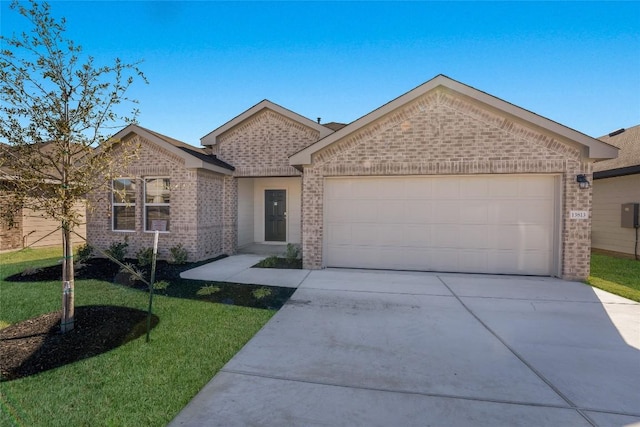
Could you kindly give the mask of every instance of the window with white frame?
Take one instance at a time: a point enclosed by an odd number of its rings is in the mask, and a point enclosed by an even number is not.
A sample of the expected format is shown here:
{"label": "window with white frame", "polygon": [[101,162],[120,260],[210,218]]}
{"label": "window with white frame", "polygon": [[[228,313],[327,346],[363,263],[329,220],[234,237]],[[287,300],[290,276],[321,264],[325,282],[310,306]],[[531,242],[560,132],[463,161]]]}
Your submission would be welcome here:
{"label": "window with white frame", "polygon": [[135,231],[135,214],[136,192],[136,184],[134,179],[130,178],[119,178],[112,181],[112,229],[115,231]]}
{"label": "window with white frame", "polygon": [[159,177],[157,178],[147,178],[144,180],[145,184],[145,201],[144,205],[145,223],[145,231],[153,231],[168,232],[170,229],[170,179],[165,177]]}

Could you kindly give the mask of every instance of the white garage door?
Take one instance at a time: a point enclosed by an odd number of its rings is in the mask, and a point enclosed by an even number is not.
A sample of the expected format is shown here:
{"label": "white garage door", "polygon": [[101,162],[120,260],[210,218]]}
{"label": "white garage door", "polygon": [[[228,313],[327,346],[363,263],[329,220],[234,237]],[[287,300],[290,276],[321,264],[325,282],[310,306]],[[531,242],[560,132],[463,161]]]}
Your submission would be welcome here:
{"label": "white garage door", "polygon": [[329,267],[341,267],[513,274],[553,275],[554,224],[556,216],[555,177],[548,175],[476,175],[472,176],[444,176],[349,178],[326,178],[325,183],[325,264]]}

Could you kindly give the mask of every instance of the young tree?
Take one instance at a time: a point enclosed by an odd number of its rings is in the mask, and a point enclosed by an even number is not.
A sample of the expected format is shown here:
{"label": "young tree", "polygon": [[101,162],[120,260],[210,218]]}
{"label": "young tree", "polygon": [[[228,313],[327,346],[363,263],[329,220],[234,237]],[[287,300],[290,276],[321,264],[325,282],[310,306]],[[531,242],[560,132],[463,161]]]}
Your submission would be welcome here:
{"label": "young tree", "polygon": [[74,229],[81,221],[81,214],[77,209],[89,193],[109,186],[111,177],[124,168],[136,155],[136,147],[110,139],[110,132],[134,121],[138,112],[133,104],[130,108],[123,105],[128,102],[137,103],[124,95],[136,79],[147,82],[137,63],[126,63],[116,58],[113,65],[96,66],[92,57],[83,55],[81,47],[65,37],[66,24],[64,18],[58,21],[51,16],[49,4],[30,0],[29,9],[15,0],[10,7],[29,21],[31,31],[16,35],[0,37],[2,48],[0,52],[0,143],[0,181],[4,182],[2,213],[4,218],[11,218],[20,209],[26,207],[43,212],[46,217],[60,221],[63,239],[62,283],[63,287],[61,329],[65,333],[74,327],[74,275],[71,236]]}

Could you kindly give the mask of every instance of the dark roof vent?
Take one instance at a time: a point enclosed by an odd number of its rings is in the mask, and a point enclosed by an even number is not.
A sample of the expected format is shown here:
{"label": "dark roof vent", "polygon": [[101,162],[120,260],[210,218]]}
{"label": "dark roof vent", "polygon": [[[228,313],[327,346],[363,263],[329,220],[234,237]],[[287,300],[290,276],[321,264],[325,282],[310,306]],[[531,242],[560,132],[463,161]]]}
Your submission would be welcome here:
{"label": "dark roof vent", "polygon": [[625,132],[625,128],[621,128],[621,129],[615,131],[608,134],[609,137],[612,137],[620,134],[624,132]]}
{"label": "dark roof vent", "polygon": [[317,119],[317,123],[320,124],[321,123],[321,119],[319,116]]}

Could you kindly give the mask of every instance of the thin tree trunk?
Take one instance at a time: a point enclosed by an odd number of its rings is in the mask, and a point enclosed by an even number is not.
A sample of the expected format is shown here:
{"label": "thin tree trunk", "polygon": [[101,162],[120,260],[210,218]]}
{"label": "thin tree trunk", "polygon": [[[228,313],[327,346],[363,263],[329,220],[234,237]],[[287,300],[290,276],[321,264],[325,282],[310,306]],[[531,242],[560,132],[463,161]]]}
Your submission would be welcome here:
{"label": "thin tree trunk", "polygon": [[71,240],[71,233],[69,228],[69,224],[65,221],[62,228],[63,236],[63,253],[62,298],[61,332],[65,333],[74,329],[74,275],[73,248]]}

